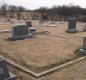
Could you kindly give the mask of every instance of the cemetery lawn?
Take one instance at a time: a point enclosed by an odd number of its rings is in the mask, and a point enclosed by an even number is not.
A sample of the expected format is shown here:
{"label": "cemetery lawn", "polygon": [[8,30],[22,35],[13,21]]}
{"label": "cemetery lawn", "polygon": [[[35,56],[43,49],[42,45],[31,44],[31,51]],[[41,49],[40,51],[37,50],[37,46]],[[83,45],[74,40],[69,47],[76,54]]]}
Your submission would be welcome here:
{"label": "cemetery lawn", "polygon": [[[4,57],[8,58],[13,61],[23,66],[36,72],[40,72],[53,67],[68,60],[72,59],[76,57],[75,53],[74,53],[76,49],[82,46],[83,42],[83,35],[85,35],[85,32],[82,32],[83,27],[84,23],[78,22],[77,25],[78,33],[70,34],[71,33],[66,33],[67,25],[68,27],[67,22],[60,24],[58,22],[57,27],[49,27],[51,26],[47,24],[47,23],[46,21],[45,25],[38,27],[36,27],[38,33],[39,32],[40,32],[44,30],[47,30],[51,33],[47,35],[43,34],[34,35],[34,37],[30,39],[19,40],[15,41],[9,41],[8,38],[9,37],[11,36],[11,33],[0,33],[0,55],[4,56]],[[9,24],[0,24],[0,29],[8,29],[10,30],[12,26],[8,23]],[[33,23],[34,27],[35,25],[35,20]]]}

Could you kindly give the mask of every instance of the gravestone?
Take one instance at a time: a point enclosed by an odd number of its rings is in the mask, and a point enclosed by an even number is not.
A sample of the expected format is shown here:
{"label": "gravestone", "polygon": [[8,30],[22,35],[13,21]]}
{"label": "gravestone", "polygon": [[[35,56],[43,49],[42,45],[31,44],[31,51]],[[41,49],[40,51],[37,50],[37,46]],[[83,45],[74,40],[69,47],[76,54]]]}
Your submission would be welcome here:
{"label": "gravestone", "polygon": [[84,48],[80,49],[80,54],[82,55],[86,55],[86,34],[83,38],[83,47]]}
{"label": "gravestone", "polygon": [[32,22],[30,21],[26,21],[26,25],[29,27],[32,27]]}
{"label": "gravestone", "polygon": [[55,21],[50,21],[50,24],[55,24]]}
{"label": "gravestone", "polygon": [[7,67],[6,62],[5,60],[0,59],[0,80],[16,80],[16,76],[8,71]]}
{"label": "gravestone", "polygon": [[84,27],[83,26],[83,31],[86,32],[86,23]]}
{"label": "gravestone", "polygon": [[42,20],[38,20],[37,25],[37,26],[41,26],[39,27],[43,26],[44,21]]}
{"label": "gravestone", "polygon": [[28,27],[25,25],[16,25],[18,26],[14,26],[12,29],[12,40],[24,39],[29,37],[28,33],[29,31],[28,32]]}
{"label": "gravestone", "polygon": [[57,26],[55,22],[56,21],[50,21],[50,26],[52,27],[56,27]]}
{"label": "gravestone", "polygon": [[76,18],[69,18],[68,23],[68,27],[67,32],[72,33],[73,33],[77,32],[76,27]]}

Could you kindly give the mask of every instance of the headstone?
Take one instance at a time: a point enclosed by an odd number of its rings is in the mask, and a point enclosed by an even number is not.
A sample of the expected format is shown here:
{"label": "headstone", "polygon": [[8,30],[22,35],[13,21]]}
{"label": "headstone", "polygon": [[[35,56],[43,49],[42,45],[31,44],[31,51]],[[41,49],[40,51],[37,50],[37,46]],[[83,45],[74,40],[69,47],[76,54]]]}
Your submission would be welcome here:
{"label": "headstone", "polygon": [[86,23],[84,27],[83,26],[83,31],[86,32]]}
{"label": "headstone", "polygon": [[32,22],[30,21],[26,21],[26,25],[29,27],[32,27]]}
{"label": "headstone", "polygon": [[6,62],[5,60],[0,59],[0,80],[16,80],[16,76],[8,71],[7,67]]}
{"label": "headstone", "polygon": [[55,21],[50,21],[50,24],[55,24]]}
{"label": "headstone", "polygon": [[44,21],[42,20],[38,20],[37,25],[37,26],[41,26],[39,27],[43,26]]}
{"label": "headstone", "polygon": [[86,55],[86,34],[83,38],[83,47],[84,48],[80,49],[80,54],[82,55]]}
{"label": "headstone", "polygon": [[69,18],[68,25],[68,27],[67,32],[71,33],[75,33],[77,31],[76,28],[76,18]]}
{"label": "headstone", "polygon": [[28,27],[25,25],[16,25],[18,26],[14,26],[12,29],[12,40],[24,39],[29,37],[28,34]]}
{"label": "headstone", "polygon": [[57,26],[55,22],[56,21],[50,21],[50,26],[52,27],[56,27]]}
{"label": "headstone", "polygon": [[83,39],[83,49],[86,50],[86,36],[84,36]]}

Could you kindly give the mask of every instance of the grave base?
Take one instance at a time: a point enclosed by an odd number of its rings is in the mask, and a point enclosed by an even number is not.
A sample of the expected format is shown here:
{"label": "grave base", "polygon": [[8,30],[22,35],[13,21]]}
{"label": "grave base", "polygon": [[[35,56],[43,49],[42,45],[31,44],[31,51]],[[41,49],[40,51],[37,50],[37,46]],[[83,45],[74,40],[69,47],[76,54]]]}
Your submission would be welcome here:
{"label": "grave base", "polygon": [[86,50],[82,49],[80,49],[80,55],[82,56],[86,56]]}
{"label": "grave base", "polygon": [[10,78],[4,80],[16,80],[16,76],[14,74],[10,73],[8,74],[10,74]]}
{"label": "grave base", "polygon": [[76,33],[78,31],[75,29],[67,29],[66,32],[71,33]]}
{"label": "grave base", "polygon": [[46,35],[50,34],[50,32],[46,30],[45,29],[42,33]]}
{"label": "grave base", "polygon": [[27,38],[32,38],[32,34],[27,34],[29,35],[20,36],[12,37],[13,42],[15,40],[19,40]]}

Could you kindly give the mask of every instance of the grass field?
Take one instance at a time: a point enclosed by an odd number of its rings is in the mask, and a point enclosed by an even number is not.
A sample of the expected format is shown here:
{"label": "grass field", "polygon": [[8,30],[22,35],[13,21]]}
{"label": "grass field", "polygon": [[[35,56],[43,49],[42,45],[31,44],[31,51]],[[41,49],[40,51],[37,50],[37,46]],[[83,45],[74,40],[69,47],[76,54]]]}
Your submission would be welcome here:
{"label": "grass field", "polygon": [[[34,37],[30,39],[19,40],[15,41],[10,41],[6,40],[11,36],[11,33],[0,33],[0,54],[19,64],[20,64],[36,72],[39,72],[44,70],[48,68],[49,67],[53,67],[62,62],[66,61],[66,60],[74,58],[76,55],[75,56],[74,52],[77,48],[81,47],[83,42],[82,43],[83,39],[82,41],[84,34],[85,36],[85,32],[82,32],[82,31],[84,24],[85,23],[77,22],[77,26],[78,32],[73,34],[67,33],[66,34],[67,25],[68,27],[67,22],[59,23],[58,21],[57,26],[58,27],[49,27],[51,26],[47,23],[49,22],[44,22],[46,23],[40,26],[37,26],[36,21],[33,21],[33,28],[34,26],[37,30],[37,32],[41,32],[45,30],[47,30],[51,33],[47,35],[43,34],[34,35]],[[2,23],[4,24],[0,24],[0,29],[6,29],[11,30],[12,26],[10,23]]]}

